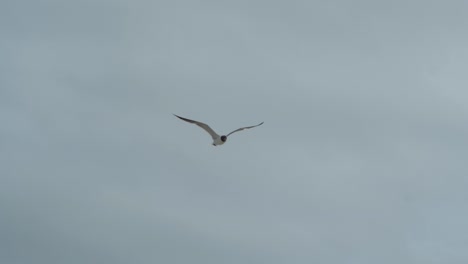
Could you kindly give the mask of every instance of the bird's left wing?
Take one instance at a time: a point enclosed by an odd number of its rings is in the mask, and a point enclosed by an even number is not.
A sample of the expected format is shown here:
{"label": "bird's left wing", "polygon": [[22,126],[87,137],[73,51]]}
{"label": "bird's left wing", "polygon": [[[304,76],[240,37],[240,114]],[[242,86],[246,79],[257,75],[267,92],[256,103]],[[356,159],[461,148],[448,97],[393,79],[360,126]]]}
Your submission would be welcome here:
{"label": "bird's left wing", "polygon": [[265,122],[261,122],[260,124],[252,126],[244,127],[237,129],[233,131],[226,135],[228,136],[236,132],[241,131],[245,129],[248,129],[256,127],[261,125]]}
{"label": "bird's left wing", "polygon": [[206,124],[201,122],[189,119],[182,117],[179,116],[174,114],[174,116],[178,117],[178,118],[187,122],[195,124],[200,127],[202,128],[211,135],[212,139],[215,139],[220,136],[212,129]]}

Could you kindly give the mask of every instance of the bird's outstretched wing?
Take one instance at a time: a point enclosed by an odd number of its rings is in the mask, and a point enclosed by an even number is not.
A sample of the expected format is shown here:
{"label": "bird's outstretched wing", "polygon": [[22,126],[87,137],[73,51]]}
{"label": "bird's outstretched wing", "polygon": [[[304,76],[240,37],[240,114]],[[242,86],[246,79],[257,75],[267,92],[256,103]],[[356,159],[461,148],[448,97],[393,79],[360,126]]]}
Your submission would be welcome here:
{"label": "bird's outstretched wing", "polygon": [[193,120],[185,118],[179,116],[174,114],[174,115],[180,119],[190,123],[196,124],[198,126],[202,128],[211,135],[212,139],[218,138],[219,136],[214,130],[210,128],[207,124]]}
{"label": "bird's outstretched wing", "polygon": [[260,124],[252,126],[244,127],[237,129],[233,131],[226,135],[228,136],[236,132],[241,131],[245,129],[248,129],[256,127],[261,125],[265,122],[261,122]]}

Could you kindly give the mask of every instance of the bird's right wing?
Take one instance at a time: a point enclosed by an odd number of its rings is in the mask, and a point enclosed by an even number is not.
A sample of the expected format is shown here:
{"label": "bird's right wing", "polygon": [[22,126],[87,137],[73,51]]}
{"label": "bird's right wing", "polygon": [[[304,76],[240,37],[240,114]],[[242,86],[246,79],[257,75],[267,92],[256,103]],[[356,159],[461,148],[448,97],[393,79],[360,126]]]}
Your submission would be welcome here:
{"label": "bird's right wing", "polygon": [[214,130],[210,128],[207,124],[193,120],[185,118],[179,116],[174,114],[174,115],[180,119],[190,123],[195,124],[200,127],[202,128],[211,135],[212,139],[215,139],[219,137],[219,136]]}
{"label": "bird's right wing", "polygon": [[245,129],[248,129],[256,127],[261,125],[265,122],[262,122],[257,125],[245,127],[240,128],[233,131],[226,135],[228,136],[236,132],[241,131]]}

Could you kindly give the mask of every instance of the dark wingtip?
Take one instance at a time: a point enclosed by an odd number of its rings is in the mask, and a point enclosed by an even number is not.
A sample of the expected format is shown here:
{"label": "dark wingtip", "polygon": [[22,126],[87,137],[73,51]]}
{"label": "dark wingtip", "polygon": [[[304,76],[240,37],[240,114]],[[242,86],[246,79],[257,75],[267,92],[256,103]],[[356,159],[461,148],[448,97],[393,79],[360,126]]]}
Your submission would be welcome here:
{"label": "dark wingtip", "polygon": [[196,121],[182,117],[174,114],[173,115],[184,121],[191,123],[197,123],[197,121]]}
{"label": "dark wingtip", "polygon": [[173,115],[182,120],[188,122],[192,121],[190,119],[190,121],[187,119],[182,117],[175,114],[173,114]]}

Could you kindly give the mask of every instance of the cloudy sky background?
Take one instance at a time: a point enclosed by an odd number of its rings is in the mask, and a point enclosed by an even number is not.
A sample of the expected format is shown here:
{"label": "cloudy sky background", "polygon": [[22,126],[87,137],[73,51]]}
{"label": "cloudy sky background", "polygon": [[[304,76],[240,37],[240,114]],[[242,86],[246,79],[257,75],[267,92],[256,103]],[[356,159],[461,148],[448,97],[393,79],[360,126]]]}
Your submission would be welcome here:
{"label": "cloudy sky background", "polygon": [[[32,263],[355,263],[468,263],[468,72],[468,1],[200,1],[90,0],[78,1],[44,0],[1,1],[0,7],[0,262],[7,264]],[[174,118],[171,113],[206,122],[221,134],[265,120],[264,126],[232,135],[224,146],[212,147],[210,137],[197,127]]]}

